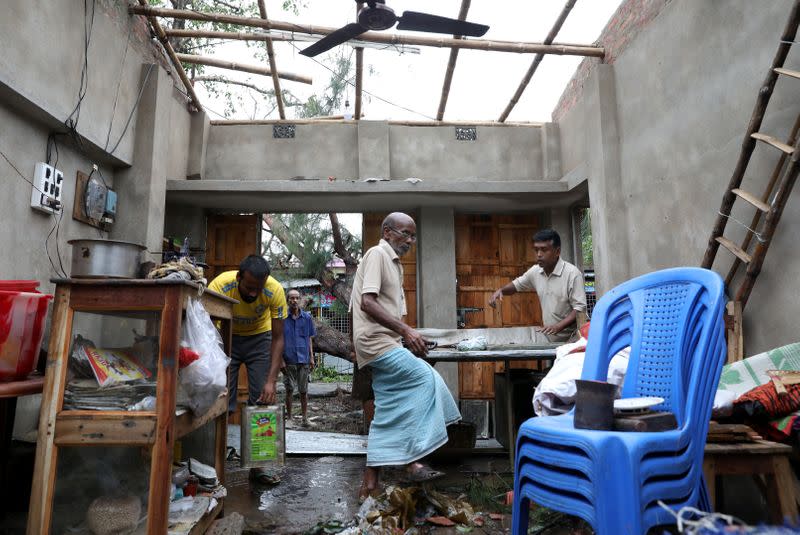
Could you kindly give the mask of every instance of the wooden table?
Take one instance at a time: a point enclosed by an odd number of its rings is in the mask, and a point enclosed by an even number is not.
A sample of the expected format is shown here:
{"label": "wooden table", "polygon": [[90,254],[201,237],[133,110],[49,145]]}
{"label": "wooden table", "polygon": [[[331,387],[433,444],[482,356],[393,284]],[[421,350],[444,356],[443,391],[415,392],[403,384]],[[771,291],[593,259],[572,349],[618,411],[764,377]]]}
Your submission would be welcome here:
{"label": "wooden table", "polygon": [[515,464],[516,429],[514,425],[512,402],[512,392],[510,368],[510,363],[521,361],[553,361],[556,357],[556,349],[560,344],[543,344],[517,349],[490,349],[478,351],[463,351],[439,349],[430,352],[424,359],[434,365],[438,362],[504,362],[504,372],[507,385],[505,402],[507,414],[507,434],[509,442],[509,458],[512,471],[514,470]]}
{"label": "wooden table", "polygon": [[[232,305],[237,301],[208,290],[200,295],[200,287],[192,282],[180,280],[123,280],[57,279],[49,349],[40,416],[37,448],[27,529],[28,535],[39,535],[51,532],[59,447],[69,446],[111,446],[138,447],[148,450],[150,461],[147,520],[147,535],[161,535],[167,532],[174,444],[176,439],[213,420],[216,424],[215,465],[220,482],[224,484],[227,412],[227,396],[220,397],[205,415],[195,416],[190,411],[177,417],[175,408],[178,374],[178,358],[184,312],[190,298],[198,298],[210,316],[220,324],[226,354],[230,354],[232,326]],[[158,353],[155,365],[156,389],[156,407],[154,411],[96,410],[65,410],[63,404],[73,332],[73,318],[77,312],[146,322],[147,334],[158,337]],[[201,531],[222,509],[222,503],[202,521],[197,531]]]}
{"label": "wooden table", "polygon": [[[795,491],[795,481],[789,461],[792,449],[789,445],[760,440],[755,442],[733,443],[706,443],[703,469],[710,496],[712,508],[715,508],[716,499],[722,492],[720,476],[727,475],[752,475],[764,494],[769,508],[770,520],[774,525],[782,525],[786,516],[795,523],[798,513]],[[759,476],[764,476],[763,482]]]}

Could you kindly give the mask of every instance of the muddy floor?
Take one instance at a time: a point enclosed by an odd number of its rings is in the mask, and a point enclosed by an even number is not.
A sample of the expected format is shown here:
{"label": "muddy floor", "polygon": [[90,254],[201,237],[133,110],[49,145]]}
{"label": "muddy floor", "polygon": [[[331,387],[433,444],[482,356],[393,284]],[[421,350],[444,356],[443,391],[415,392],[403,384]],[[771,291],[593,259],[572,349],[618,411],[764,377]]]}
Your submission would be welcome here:
{"label": "muddy floor", "polygon": [[[366,459],[359,455],[324,455],[320,456],[289,456],[284,467],[277,471],[282,481],[274,486],[265,486],[249,481],[248,470],[240,468],[237,461],[228,461],[226,476],[227,497],[225,503],[226,513],[237,512],[245,517],[245,534],[301,534],[316,535],[338,533],[355,526],[360,508],[357,493]],[[509,532],[511,520],[510,508],[504,504],[506,493],[514,483],[507,457],[487,455],[459,457],[438,455],[428,460],[432,467],[448,474],[443,478],[421,486],[407,481],[402,470],[385,470],[381,482],[384,488],[401,490],[393,495],[411,497],[413,512],[406,515],[405,520],[397,520],[401,516],[388,514],[393,507],[386,499],[374,508],[390,517],[382,519],[387,526],[396,521],[403,523],[403,528],[396,533],[441,534],[473,533],[497,535]],[[328,388],[324,397],[314,396],[309,401],[309,424],[306,428],[301,423],[299,402],[295,399],[292,418],[289,424],[290,429],[361,434],[363,418],[360,403],[352,399],[346,390]],[[552,535],[590,533],[581,522],[543,511],[532,511],[531,532]],[[431,502],[439,504],[446,502],[452,507],[467,507],[471,522],[447,526],[435,525],[436,517],[442,517]]]}

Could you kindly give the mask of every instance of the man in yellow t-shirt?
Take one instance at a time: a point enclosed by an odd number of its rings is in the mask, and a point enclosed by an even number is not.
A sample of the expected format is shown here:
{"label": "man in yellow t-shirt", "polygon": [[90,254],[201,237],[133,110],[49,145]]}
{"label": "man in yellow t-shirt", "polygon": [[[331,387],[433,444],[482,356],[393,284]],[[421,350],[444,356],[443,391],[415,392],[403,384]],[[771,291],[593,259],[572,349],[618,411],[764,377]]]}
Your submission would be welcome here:
{"label": "man in yellow t-shirt", "polygon": [[248,382],[248,404],[274,404],[276,400],[276,382],[282,363],[282,355],[284,347],[283,322],[287,313],[287,305],[283,288],[270,274],[270,266],[262,256],[250,255],[241,262],[238,271],[221,272],[209,285],[209,289],[240,301],[233,308],[233,323],[232,352],[228,378],[229,400],[229,411],[235,411],[239,369],[242,364],[246,365]]}

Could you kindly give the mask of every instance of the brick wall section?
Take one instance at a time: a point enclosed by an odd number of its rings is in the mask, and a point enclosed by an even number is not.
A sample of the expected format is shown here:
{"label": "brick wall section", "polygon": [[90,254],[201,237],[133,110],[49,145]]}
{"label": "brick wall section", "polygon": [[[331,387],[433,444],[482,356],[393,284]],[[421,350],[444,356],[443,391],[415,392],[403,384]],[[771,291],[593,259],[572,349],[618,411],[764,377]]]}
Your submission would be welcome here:
{"label": "brick wall section", "polygon": [[579,65],[575,73],[562,94],[558,103],[552,113],[552,122],[558,122],[575,104],[582,97],[583,87],[590,74],[601,61],[608,64],[613,64],[616,59],[646,26],[651,23],[671,0],[623,0],[616,12],[612,16],[595,44],[605,48],[605,58],[585,58]]}

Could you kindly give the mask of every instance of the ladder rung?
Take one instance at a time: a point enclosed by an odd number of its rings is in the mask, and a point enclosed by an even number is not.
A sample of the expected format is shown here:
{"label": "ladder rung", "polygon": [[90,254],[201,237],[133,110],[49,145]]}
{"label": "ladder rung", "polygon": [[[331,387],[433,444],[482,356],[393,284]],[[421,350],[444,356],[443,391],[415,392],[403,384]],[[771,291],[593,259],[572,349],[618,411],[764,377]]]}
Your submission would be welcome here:
{"label": "ladder rung", "polygon": [[790,155],[794,152],[794,148],[786,144],[771,136],[757,132],[752,134],[751,133],[751,137],[757,140],[762,141],[780,150],[785,153]]}
{"label": "ladder rung", "polygon": [[800,71],[798,71],[782,68],[775,68],[774,70],[776,73],[791,77],[800,79]]}
{"label": "ladder rung", "polygon": [[752,257],[746,252],[738,246],[728,239],[724,237],[717,237],[716,241],[745,263],[750,263]]}
{"label": "ladder rung", "polygon": [[753,206],[759,210],[766,213],[770,211],[770,206],[756,197],[752,194],[746,191],[737,188],[730,191]]}

